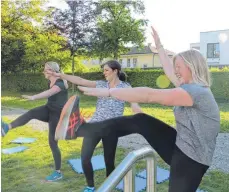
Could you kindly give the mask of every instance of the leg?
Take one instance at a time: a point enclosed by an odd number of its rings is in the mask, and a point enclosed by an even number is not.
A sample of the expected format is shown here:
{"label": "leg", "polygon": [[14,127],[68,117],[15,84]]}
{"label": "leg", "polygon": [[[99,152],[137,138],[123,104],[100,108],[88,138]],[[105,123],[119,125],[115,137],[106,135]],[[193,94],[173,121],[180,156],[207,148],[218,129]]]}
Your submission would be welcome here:
{"label": "leg", "polygon": [[60,172],[61,164],[61,155],[60,151],[58,147],[58,143],[55,139],[55,132],[57,124],[59,119],[60,113],[60,111],[54,111],[50,109],[49,110],[49,145],[51,149],[55,164],[55,171],[50,175],[46,177],[46,181],[56,181],[62,179],[62,173]]}
{"label": "leg", "polygon": [[171,163],[171,169],[169,185],[169,192],[196,192],[197,189],[201,181],[203,176],[209,167],[205,165],[199,163],[193,160],[187,156],[176,146],[174,152]]}
{"label": "leg", "polygon": [[29,112],[27,112],[19,117],[15,120],[9,124],[9,128],[14,128],[25,125],[27,123],[31,120],[33,119],[37,119],[41,121],[48,122],[48,118],[49,118],[48,114],[48,110],[47,106],[43,105],[45,106],[41,106],[28,111]]}
{"label": "leg", "polygon": [[115,156],[118,140],[118,136],[117,138],[114,134],[113,136],[108,136],[104,138],[102,138],[103,145],[104,151],[104,156],[106,167],[106,176],[108,177],[112,172],[115,168]]}
{"label": "leg", "polygon": [[82,167],[86,178],[87,184],[90,187],[94,187],[94,174],[92,165],[91,160],[93,153],[95,149],[95,148],[101,139],[102,138],[97,137],[93,137],[91,138],[84,138],[81,153]]}
{"label": "leg", "polygon": [[86,123],[81,125],[76,132],[76,135],[80,137],[93,137],[91,136],[105,137],[109,135],[115,134],[119,136],[122,136],[135,133],[141,134],[157,152],[162,158],[166,163],[170,164],[173,152],[175,146],[176,134],[176,130],[163,122],[151,116],[144,114],[138,114],[131,116],[124,116],[107,120],[105,121],[93,123]]}
{"label": "leg", "polygon": [[55,163],[55,168],[56,170],[60,170],[61,166],[61,153],[58,146],[58,141],[55,140],[55,133],[56,127],[58,123],[60,114],[60,112],[58,112],[50,111],[49,118],[49,143],[53,156]]}

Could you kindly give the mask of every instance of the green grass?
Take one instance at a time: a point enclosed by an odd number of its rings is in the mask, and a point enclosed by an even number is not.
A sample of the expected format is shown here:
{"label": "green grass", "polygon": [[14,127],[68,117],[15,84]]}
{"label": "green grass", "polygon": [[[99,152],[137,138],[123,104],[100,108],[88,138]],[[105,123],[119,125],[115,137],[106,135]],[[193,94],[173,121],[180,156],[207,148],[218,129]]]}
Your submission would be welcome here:
{"label": "green grass", "polygon": [[[64,175],[64,179],[55,183],[45,183],[43,179],[53,171],[53,161],[50,149],[48,144],[47,131],[35,131],[29,126],[24,126],[24,127],[12,130],[6,136],[1,142],[2,148],[7,148],[17,146],[16,144],[11,144],[10,141],[20,136],[37,138],[37,142],[30,144],[25,144],[30,148],[22,153],[8,155],[2,154],[2,191],[7,192],[31,192],[29,191],[38,192],[54,191],[63,192],[63,191],[70,192],[79,192],[85,187],[85,180],[84,175],[75,173],[71,168],[67,162],[68,159],[80,157],[80,152],[82,144],[82,139],[79,139],[71,141],[60,141],[59,145],[62,155],[62,170]],[[218,171],[209,171],[205,176],[199,188],[209,191],[207,192],[227,192],[229,188],[229,175]],[[34,101],[26,101],[20,98],[20,94],[2,92],[2,106],[28,109],[45,104],[46,100]],[[174,117],[172,112],[172,108],[155,105],[141,105],[144,111],[145,112],[158,118],[174,126]],[[81,98],[81,107],[86,111],[93,112],[95,109],[96,98],[83,96]],[[229,132],[228,124],[225,122],[229,120],[229,104],[219,104],[221,111],[221,119],[225,121],[220,124],[224,126],[223,132]],[[105,180],[105,170],[95,171],[95,183],[97,188]],[[119,148],[118,148],[116,156],[116,164],[118,164],[122,161],[129,151]],[[157,192],[168,192],[168,181],[157,185]],[[137,171],[145,168],[145,161],[141,161],[136,165]],[[157,155],[157,162],[161,167],[168,168],[168,167]],[[94,154],[101,154],[103,151],[99,144]],[[131,114],[131,110],[128,104],[125,113],[126,115]],[[4,120],[9,121],[5,116]]]}
{"label": "green grass", "polygon": [[[3,92],[1,98],[2,106],[20,108],[29,109],[42,105],[46,103],[46,100],[27,101],[21,98],[21,94],[17,93]],[[154,104],[141,104],[141,106],[144,112],[150,115],[154,116],[170,125],[174,126],[175,125],[175,121],[172,109],[172,107],[168,107]],[[218,103],[220,109],[221,125],[221,131],[219,132],[225,132],[229,133],[229,103]],[[96,98],[87,96],[81,95],[81,100],[80,105],[81,109],[85,112],[93,113],[95,110]],[[126,109],[125,107],[124,115],[128,115],[132,114],[129,104],[126,104]],[[30,94],[32,93],[28,93],[28,95]],[[77,94],[79,94],[78,91]]]}
{"label": "green grass", "polygon": [[[29,137],[37,137],[37,142],[30,144],[25,144],[30,148],[24,152],[8,155],[2,154],[2,191],[7,192],[31,192],[31,191],[35,192],[58,191],[58,192],[69,191],[80,192],[85,185],[85,177],[81,174],[76,174],[71,168],[67,162],[68,159],[73,158],[80,158],[80,151],[82,144],[82,140],[78,139],[73,141],[60,141],[59,145],[62,155],[62,170],[64,175],[64,179],[55,183],[45,183],[44,179],[53,169],[53,161],[50,149],[49,148],[47,140],[47,131],[32,131],[31,127],[25,125],[25,127],[12,130],[7,135],[2,141],[2,148],[7,148],[17,146],[16,144],[11,144],[10,141],[20,136]],[[226,192],[229,187],[229,174],[227,174],[215,171],[210,171],[204,178],[201,184],[200,188],[208,191],[209,192]],[[97,187],[105,180],[105,170],[95,172],[95,181]],[[116,164],[120,163],[128,153],[128,151],[120,148],[118,148],[116,156]],[[157,192],[167,192],[168,188],[168,181],[157,185]],[[140,161],[136,166],[137,171],[145,168],[145,161]],[[168,168],[168,166],[157,156],[158,163],[161,167]],[[95,154],[101,154],[103,149],[99,147],[95,150]]]}

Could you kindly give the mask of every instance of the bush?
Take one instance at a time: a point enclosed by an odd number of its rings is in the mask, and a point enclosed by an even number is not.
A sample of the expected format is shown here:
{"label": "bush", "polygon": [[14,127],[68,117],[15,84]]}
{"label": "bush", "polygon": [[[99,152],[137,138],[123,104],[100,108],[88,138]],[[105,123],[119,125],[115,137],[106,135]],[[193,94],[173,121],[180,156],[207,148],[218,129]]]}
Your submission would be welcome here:
{"label": "bush", "polygon": [[[47,81],[42,74],[21,74],[17,75],[12,75],[2,76],[2,90],[14,91],[23,92],[38,92],[47,89]],[[128,82],[130,82],[133,87],[144,86],[158,88],[156,84],[156,80],[159,76],[164,74],[161,69],[156,69],[144,70],[136,69],[134,70],[126,70],[128,77]],[[229,100],[229,70],[217,70],[213,69],[211,74],[212,78],[212,90],[214,95],[216,99],[220,101],[224,101]],[[103,75],[100,70],[96,70],[96,72],[80,73],[75,73],[83,78],[94,80],[98,80],[103,79]],[[170,88],[174,86],[171,83]]]}

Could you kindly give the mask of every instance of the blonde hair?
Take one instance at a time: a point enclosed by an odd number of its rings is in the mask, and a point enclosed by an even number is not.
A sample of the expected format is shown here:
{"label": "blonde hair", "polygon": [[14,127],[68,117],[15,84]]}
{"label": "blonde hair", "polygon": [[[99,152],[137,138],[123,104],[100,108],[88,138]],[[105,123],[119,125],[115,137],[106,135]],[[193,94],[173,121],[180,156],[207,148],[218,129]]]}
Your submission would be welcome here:
{"label": "blonde hair", "polygon": [[177,54],[177,55],[174,56],[173,60],[173,64],[175,67],[175,61],[178,56],[179,56],[183,59],[185,64],[188,66],[191,71],[192,74],[193,82],[198,84],[202,84],[205,86],[210,87],[211,83],[211,80],[209,71],[208,66],[206,60],[203,56],[199,51],[195,49],[191,49]]}
{"label": "blonde hair", "polygon": [[[57,73],[63,73],[60,69],[60,67],[58,63],[51,61],[48,62],[47,63],[46,61],[45,66],[47,66],[52,70]],[[63,80],[64,84],[66,89],[68,89],[68,84],[66,80]]]}

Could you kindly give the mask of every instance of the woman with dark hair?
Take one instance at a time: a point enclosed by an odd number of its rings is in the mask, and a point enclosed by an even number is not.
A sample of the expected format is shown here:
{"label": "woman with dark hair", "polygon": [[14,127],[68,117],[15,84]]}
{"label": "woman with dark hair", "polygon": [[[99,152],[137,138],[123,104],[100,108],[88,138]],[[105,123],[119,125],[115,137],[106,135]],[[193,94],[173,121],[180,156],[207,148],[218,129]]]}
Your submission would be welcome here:
{"label": "woman with dark hair", "polygon": [[[113,134],[102,138],[97,136],[88,138],[84,138],[83,143],[81,154],[82,163],[82,167],[87,181],[88,187],[84,188],[84,192],[92,192],[95,190],[94,185],[93,170],[91,160],[94,150],[97,145],[101,139],[103,144],[104,150],[104,156],[106,167],[106,175],[108,176],[114,170],[115,166],[115,156],[118,139],[117,135]],[[126,82],[126,77],[125,73],[121,71],[121,66],[116,60],[111,60],[106,62],[102,65],[103,69],[103,73],[105,77],[105,80],[95,81],[87,80],[80,77],[58,73],[53,72],[52,75],[71,82],[78,85],[94,88],[108,88],[106,89],[115,88],[126,88],[131,86]],[[96,110],[89,122],[97,122],[105,120],[116,117],[122,116],[124,111],[124,106],[125,102],[123,101],[112,98],[98,97],[96,106]],[[138,104],[136,103],[131,103],[133,113],[137,113],[142,112]]]}

